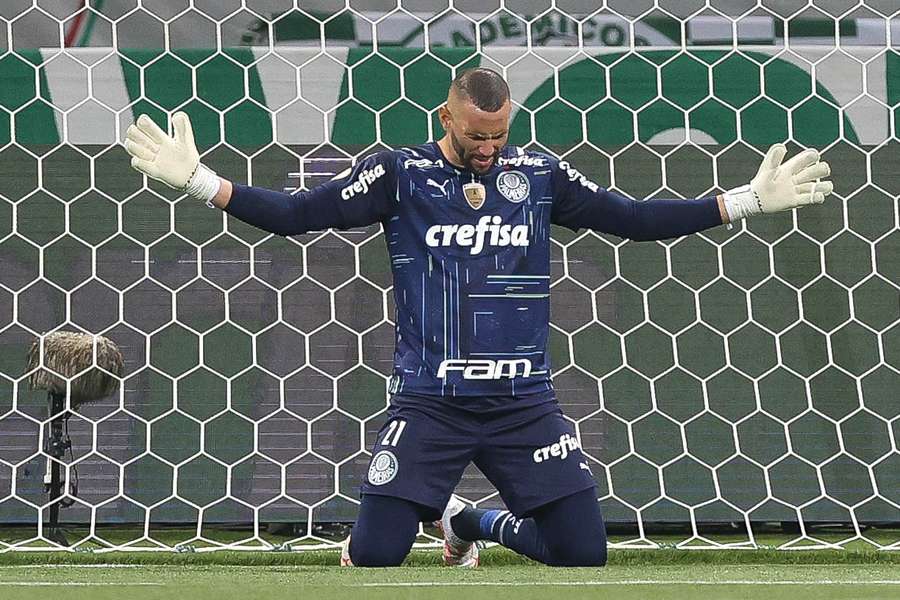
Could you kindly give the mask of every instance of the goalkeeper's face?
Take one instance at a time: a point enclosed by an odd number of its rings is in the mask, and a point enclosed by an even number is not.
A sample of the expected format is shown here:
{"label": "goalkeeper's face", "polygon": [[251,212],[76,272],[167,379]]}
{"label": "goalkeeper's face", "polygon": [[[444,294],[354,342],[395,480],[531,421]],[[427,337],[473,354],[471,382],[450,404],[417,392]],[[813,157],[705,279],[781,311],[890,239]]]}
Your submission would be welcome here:
{"label": "goalkeeper's face", "polygon": [[510,109],[510,104],[508,100],[497,112],[483,111],[470,102],[460,102],[451,107],[445,108],[441,116],[454,152],[456,156],[448,158],[460,165],[478,174],[487,173],[496,162],[502,149],[507,144]]}

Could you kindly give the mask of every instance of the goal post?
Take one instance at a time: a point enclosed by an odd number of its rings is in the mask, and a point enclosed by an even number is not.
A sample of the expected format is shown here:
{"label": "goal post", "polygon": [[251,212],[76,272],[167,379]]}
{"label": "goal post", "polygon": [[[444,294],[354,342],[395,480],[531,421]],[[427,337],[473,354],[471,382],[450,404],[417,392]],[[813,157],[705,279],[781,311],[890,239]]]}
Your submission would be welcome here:
{"label": "goal post", "polygon": [[[104,550],[320,548],[322,523],[353,521],[374,435],[384,421],[392,356],[394,310],[389,263],[379,226],[282,238],[267,234],[137,175],[121,145],[126,127],[143,112],[164,126],[176,109],[190,114],[203,161],[225,178],[274,189],[312,188],[379,148],[418,144],[441,135],[436,115],[455,73],[479,64],[499,70],[509,81],[514,101],[509,142],[562,156],[598,184],[635,198],[688,198],[717,193],[749,181],[769,144],[818,148],[832,166],[835,191],[826,204],[665,242],[635,243],[588,231],[553,230],[551,350],[556,394],[589,459],[607,522],[638,527],[613,547],[657,547],[654,526],[688,524],[682,547],[759,547],[758,524],[783,522],[794,534],[784,547],[900,547],[879,525],[900,523],[900,236],[898,232],[900,56],[895,48],[898,18],[873,1],[843,12],[826,5],[788,14],[734,0],[676,14],[661,0],[637,15],[611,6],[593,14],[552,1],[519,10],[509,1],[491,13],[399,6],[391,9],[289,10],[250,1],[206,12],[171,2],[127,4],[110,0],[57,10],[33,6],[0,9],[0,431],[0,527],[1,552],[46,548],[50,499],[45,491],[47,406],[43,393],[27,389],[26,351],[34,337],[56,330],[85,331],[114,340],[125,357],[118,393],[82,409],[68,420],[73,452],[59,460],[78,490],[59,518],[78,533],[67,540],[73,548]],[[471,466],[457,492],[482,508],[502,506],[496,490]],[[723,523],[735,533],[722,537],[706,533]]]}

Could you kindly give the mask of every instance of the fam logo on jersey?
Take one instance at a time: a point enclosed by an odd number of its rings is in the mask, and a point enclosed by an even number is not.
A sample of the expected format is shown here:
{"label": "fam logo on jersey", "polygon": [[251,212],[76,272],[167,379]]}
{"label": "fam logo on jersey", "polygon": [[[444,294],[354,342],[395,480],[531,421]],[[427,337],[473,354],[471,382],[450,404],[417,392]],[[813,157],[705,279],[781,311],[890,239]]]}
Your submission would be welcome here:
{"label": "fam logo on jersey", "polygon": [[517,377],[521,366],[521,377],[526,378],[531,375],[532,367],[531,361],[527,359],[501,360],[481,359],[448,359],[441,362],[438,369],[437,378],[445,378],[450,371],[461,371],[464,379],[477,380],[490,380],[504,378],[513,378]]}
{"label": "fam logo on jersey", "polygon": [[524,247],[529,245],[529,227],[523,224],[515,225],[503,224],[502,217],[497,215],[491,216],[485,215],[480,218],[477,225],[467,224],[432,225],[426,232],[425,237],[426,244],[430,247],[448,247],[454,245],[465,247],[471,247],[470,254],[475,255],[481,253],[484,249],[485,245],[502,247],[507,246]]}
{"label": "fam logo on jersey", "polygon": [[369,483],[375,486],[380,486],[386,484],[395,478],[398,470],[398,462],[396,457],[391,451],[383,450],[377,453],[373,458],[368,471],[368,477]]}
{"label": "fam logo on jersey", "polygon": [[533,461],[536,463],[541,463],[553,457],[563,460],[580,448],[580,443],[577,438],[569,434],[563,434],[559,439],[559,441],[535,450],[533,454]]}
{"label": "fam logo on jersey", "polygon": [[418,169],[444,169],[444,163],[442,159],[432,160],[425,158],[420,158],[418,159],[406,159],[403,164],[403,168],[407,171],[410,167],[414,167]]}
{"label": "fam logo on jersey", "polygon": [[530,190],[530,185],[528,179],[525,174],[520,171],[515,170],[503,172],[497,177],[496,183],[498,191],[508,200],[515,203],[521,202],[527,198]]}
{"label": "fam logo on jersey", "polygon": [[368,192],[371,186],[376,180],[385,175],[386,171],[382,164],[376,164],[373,168],[364,170],[359,174],[356,180],[343,188],[341,192],[341,196],[344,200],[348,200],[358,194],[364,194]]}

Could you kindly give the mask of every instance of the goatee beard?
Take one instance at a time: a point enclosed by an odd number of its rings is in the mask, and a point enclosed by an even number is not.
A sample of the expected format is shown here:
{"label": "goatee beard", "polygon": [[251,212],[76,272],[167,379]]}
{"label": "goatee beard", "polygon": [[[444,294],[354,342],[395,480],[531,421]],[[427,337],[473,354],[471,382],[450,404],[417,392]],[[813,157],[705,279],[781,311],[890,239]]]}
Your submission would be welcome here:
{"label": "goatee beard", "polygon": [[491,157],[491,163],[485,170],[478,170],[473,161],[475,154],[467,155],[465,149],[451,130],[450,135],[451,144],[458,159],[465,168],[476,173],[483,173],[489,170],[495,165],[499,157],[500,149],[495,150],[495,151]]}

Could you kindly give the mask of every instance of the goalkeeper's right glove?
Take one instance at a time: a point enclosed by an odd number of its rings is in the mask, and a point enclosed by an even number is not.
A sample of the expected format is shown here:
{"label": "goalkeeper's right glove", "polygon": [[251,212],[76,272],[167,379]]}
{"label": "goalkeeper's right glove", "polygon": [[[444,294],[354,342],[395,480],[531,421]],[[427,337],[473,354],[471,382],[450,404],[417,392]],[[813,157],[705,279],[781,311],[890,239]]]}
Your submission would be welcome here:
{"label": "goalkeeper's right glove", "polygon": [[129,126],[126,132],[125,149],[132,157],[130,166],[147,176],[162,182],[193,197],[205,201],[209,206],[219,190],[221,182],[217,174],[200,162],[189,118],[184,112],[176,112],[171,119],[175,137],[167,135],[147,114],[140,115],[135,123]]}
{"label": "goalkeeper's right glove", "polygon": [[830,174],[830,166],[820,159],[818,151],[811,149],[804,150],[782,165],[782,161],[787,151],[783,144],[775,144],[769,148],[757,173],[750,184],[729,190],[723,194],[725,207],[731,222],[756,214],[778,212],[813,204],[820,204],[824,202],[824,198],[833,191],[833,184],[829,181],[816,181]]}

